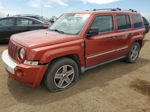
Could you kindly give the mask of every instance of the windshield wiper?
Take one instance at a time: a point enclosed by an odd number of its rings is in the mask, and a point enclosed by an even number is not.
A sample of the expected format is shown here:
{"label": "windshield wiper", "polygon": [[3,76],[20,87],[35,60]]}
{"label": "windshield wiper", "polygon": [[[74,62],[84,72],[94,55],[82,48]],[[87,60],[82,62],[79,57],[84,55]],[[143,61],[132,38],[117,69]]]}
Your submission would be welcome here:
{"label": "windshield wiper", "polygon": [[57,29],[50,29],[50,31],[53,31],[64,34],[64,32]]}

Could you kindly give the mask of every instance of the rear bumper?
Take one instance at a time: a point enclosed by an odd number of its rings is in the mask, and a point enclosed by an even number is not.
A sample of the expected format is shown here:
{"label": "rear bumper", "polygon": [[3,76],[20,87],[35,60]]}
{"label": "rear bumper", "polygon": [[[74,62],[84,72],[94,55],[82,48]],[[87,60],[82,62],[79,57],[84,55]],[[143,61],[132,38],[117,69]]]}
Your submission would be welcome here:
{"label": "rear bumper", "polygon": [[9,74],[10,76],[11,77],[16,80],[27,83],[28,84],[32,87],[35,88],[39,86],[44,75],[48,67],[48,65],[40,65],[32,66],[23,64],[19,64],[17,63],[12,59],[11,58],[8,54],[8,50],[5,50],[2,54],[2,58],[5,68]]}

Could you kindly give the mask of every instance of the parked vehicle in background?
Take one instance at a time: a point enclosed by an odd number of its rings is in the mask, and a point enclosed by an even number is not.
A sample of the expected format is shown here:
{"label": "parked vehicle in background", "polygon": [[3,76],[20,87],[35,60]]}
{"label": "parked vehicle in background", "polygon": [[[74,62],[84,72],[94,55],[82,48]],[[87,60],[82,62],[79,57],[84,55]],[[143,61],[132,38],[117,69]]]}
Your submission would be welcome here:
{"label": "parked vehicle in background", "polygon": [[85,71],[98,66],[104,64],[117,60],[122,59],[129,63],[134,63],[138,58],[141,49],[144,44],[144,39],[146,32],[143,20],[140,14],[133,10],[124,11],[120,9],[111,9],[107,11],[95,9],[91,11],[79,12],[66,13],[61,16],[48,30],[41,30],[28,32],[17,34],[12,36],[9,45],[8,50],[5,50],[2,54],[2,59],[4,63],[6,70],[9,72],[10,76],[16,80],[24,82],[28,84],[33,87],[38,87],[43,79],[46,86],[49,90],[53,92],[63,90],[71,86],[77,81],[79,74]]}
{"label": "parked vehicle in background", "polygon": [[6,18],[1,18],[0,21],[0,42],[8,42],[11,35],[17,33],[28,31],[40,29],[47,29],[49,26],[49,24],[45,23],[44,22],[33,18],[27,17],[4,17]]}
{"label": "parked vehicle in background", "polygon": [[28,17],[36,19],[41,21],[45,23],[46,24],[52,24],[45,19],[43,18],[45,17],[37,15],[25,14],[21,14],[19,15],[14,15],[17,17]]}

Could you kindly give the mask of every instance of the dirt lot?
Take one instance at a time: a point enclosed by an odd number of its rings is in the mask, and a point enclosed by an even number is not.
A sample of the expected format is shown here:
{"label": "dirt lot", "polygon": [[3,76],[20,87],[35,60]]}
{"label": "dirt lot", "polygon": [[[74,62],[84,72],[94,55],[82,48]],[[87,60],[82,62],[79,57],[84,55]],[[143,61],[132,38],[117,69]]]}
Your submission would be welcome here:
{"label": "dirt lot", "polygon": [[[132,64],[128,64],[121,61],[114,62],[97,68],[86,72],[80,76],[79,80],[75,86],[64,91],[56,93],[49,93],[46,88],[42,86],[36,89],[31,88],[24,84],[19,82],[15,81],[8,77],[2,65],[2,61],[0,59],[0,67],[1,65],[0,72],[0,112],[59,112],[150,112],[150,32],[146,39],[146,43],[144,47],[141,52],[140,57],[137,63]],[[4,49],[7,48],[7,45],[0,45],[0,55]]]}

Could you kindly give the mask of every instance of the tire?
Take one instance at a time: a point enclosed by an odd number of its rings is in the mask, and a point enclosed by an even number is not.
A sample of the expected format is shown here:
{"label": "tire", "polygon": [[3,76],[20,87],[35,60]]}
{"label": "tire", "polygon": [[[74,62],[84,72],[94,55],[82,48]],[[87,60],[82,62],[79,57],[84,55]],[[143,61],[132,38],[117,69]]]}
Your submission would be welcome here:
{"label": "tire", "polygon": [[138,42],[134,42],[131,47],[128,53],[126,59],[125,57],[125,61],[129,63],[133,63],[136,62],[137,58],[138,60],[140,49],[140,44]]}
{"label": "tire", "polygon": [[55,92],[63,90],[71,86],[77,81],[79,74],[79,70],[78,66],[76,62],[69,58],[59,58],[61,59],[54,60],[49,67],[46,73],[44,78],[44,82],[46,86],[49,90],[51,92]]}

